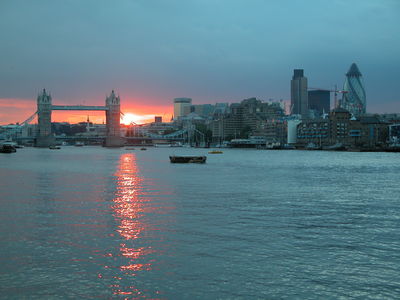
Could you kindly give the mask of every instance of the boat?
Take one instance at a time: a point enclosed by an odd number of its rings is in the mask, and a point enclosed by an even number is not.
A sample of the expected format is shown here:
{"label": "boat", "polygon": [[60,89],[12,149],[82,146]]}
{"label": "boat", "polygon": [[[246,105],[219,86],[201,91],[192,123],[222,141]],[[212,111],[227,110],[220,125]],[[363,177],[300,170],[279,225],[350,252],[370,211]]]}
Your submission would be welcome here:
{"label": "boat", "polygon": [[10,144],[4,144],[0,145],[0,153],[12,153],[16,152],[16,150],[14,146]]}
{"label": "boat", "polygon": [[183,146],[181,142],[175,142],[170,145],[172,147],[183,147]]}
{"label": "boat", "polygon": [[205,163],[207,158],[206,156],[169,156],[171,164],[172,163]]}
{"label": "boat", "polygon": [[5,140],[0,142],[0,148],[2,144],[3,145],[8,145],[14,147],[15,149],[19,148],[23,148],[23,146],[18,144],[15,142],[11,140]]}
{"label": "boat", "polygon": [[385,146],[384,151],[387,152],[400,152],[400,143],[390,143],[386,148]]}
{"label": "boat", "polygon": [[154,147],[164,148],[167,147],[183,147],[182,143],[178,142],[174,142],[172,143],[158,143],[154,144]]}
{"label": "boat", "polygon": [[282,149],[287,150],[295,150],[296,148],[294,145],[284,144],[282,148]]}
{"label": "boat", "polygon": [[147,150],[147,148],[140,148],[140,150]]}
{"label": "boat", "polygon": [[395,140],[394,141],[390,142],[388,146],[385,149],[386,152],[400,152],[400,141],[399,143],[398,138],[391,138]]}
{"label": "boat", "polygon": [[335,151],[345,151],[347,150],[346,146],[341,143],[336,143],[336,144],[328,146],[323,147],[322,150]]}
{"label": "boat", "polygon": [[224,151],[214,150],[212,151],[207,152],[210,154],[222,154],[223,152]]}
{"label": "boat", "polygon": [[390,146],[392,147],[388,147],[384,150],[387,152],[400,152],[400,146]]}
{"label": "boat", "polygon": [[84,143],[82,142],[77,141],[75,144],[75,146],[79,147],[84,146]]}
{"label": "boat", "polygon": [[51,145],[53,146],[49,146],[49,149],[53,150],[57,150],[61,149],[61,147],[56,145]]}
{"label": "boat", "polygon": [[305,147],[305,150],[322,150],[322,147],[318,146],[315,144],[311,142],[312,143],[308,143]]}

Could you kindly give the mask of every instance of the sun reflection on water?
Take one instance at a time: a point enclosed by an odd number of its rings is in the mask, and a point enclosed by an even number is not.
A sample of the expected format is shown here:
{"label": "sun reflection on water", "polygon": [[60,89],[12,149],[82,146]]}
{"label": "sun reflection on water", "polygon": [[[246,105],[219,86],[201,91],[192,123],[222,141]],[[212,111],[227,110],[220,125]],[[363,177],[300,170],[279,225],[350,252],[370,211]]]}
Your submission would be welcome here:
{"label": "sun reflection on water", "polygon": [[[142,246],[141,239],[145,232],[150,229],[150,225],[144,221],[145,213],[151,211],[151,207],[148,204],[149,201],[143,193],[143,179],[138,174],[138,170],[135,154],[129,153],[121,154],[117,171],[115,175],[117,182],[117,187],[116,196],[113,200],[114,203],[112,207],[118,228],[116,230],[125,241],[120,243],[119,248],[119,256],[126,258],[123,264],[118,268],[126,275],[136,276],[138,272],[152,270],[152,264],[154,261],[146,257],[156,251],[150,246]],[[115,284],[111,286],[115,295],[130,295],[136,298],[148,298],[136,286],[123,287],[119,284]],[[109,256],[114,256],[110,253]],[[160,292],[156,291],[157,295]]]}

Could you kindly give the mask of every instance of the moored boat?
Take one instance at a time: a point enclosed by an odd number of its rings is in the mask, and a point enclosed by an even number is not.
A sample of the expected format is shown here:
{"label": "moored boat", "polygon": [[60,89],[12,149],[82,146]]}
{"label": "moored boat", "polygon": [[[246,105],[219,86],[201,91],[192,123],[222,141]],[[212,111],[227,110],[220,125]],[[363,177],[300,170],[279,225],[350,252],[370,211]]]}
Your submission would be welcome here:
{"label": "moored boat", "polygon": [[347,150],[346,146],[341,143],[337,143],[335,144],[330,146],[326,146],[322,148],[322,150],[335,151],[345,151]]}
{"label": "moored boat", "polygon": [[321,146],[317,146],[317,145],[311,142],[312,143],[307,144],[304,149],[307,150],[322,150],[322,147]]}
{"label": "moored boat", "polygon": [[16,152],[16,150],[14,146],[10,144],[4,144],[0,145],[0,153],[12,153]]}
{"label": "moored boat", "polygon": [[400,152],[400,145],[396,146],[390,146],[386,148],[385,149],[386,152]]}
{"label": "moored boat", "polygon": [[180,142],[175,142],[171,144],[171,147],[183,147],[182,143]]}
{"label": "moored boat", "polygon": [[208,152],[210,154],[221,154],[224,152],[222,151],[217,150],[213,150]]}
{"label": "moored boat", "polygon": [[205,163],[207,158],[206,156],[169,156],[171,164],[172,163]]}

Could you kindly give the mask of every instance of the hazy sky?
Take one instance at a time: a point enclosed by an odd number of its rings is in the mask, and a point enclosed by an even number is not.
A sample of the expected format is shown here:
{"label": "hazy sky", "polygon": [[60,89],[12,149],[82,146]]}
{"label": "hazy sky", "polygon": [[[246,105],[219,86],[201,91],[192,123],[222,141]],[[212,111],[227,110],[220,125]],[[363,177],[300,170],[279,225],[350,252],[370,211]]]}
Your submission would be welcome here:
{"label": "hazy sky", "polygon": [[363,75],[367,98],[367,110],[371,112],[400,111],[400,97],[398,92],[400,61],[400,1],[396,0],[174,0],[121,0],[117,1],[83,0],[70,1],[62,0],[34,1],[0,0],[0,104],[4,106],[12,98],[14,105],[34,101],[38,92],[43,86],[52,92],[54,104],[103,104],[106,93],[114,89],[120,94],[125,109],[146,106],[153,108],[170,106],[174,97],[191,97],[195,103],[235,102],[254,96],[264,100],[273,99],[290,99],[290,80],[294,68],[303,68],[311,86],[322,88],[342,87],[345,75],[352,62],[356,62]]}

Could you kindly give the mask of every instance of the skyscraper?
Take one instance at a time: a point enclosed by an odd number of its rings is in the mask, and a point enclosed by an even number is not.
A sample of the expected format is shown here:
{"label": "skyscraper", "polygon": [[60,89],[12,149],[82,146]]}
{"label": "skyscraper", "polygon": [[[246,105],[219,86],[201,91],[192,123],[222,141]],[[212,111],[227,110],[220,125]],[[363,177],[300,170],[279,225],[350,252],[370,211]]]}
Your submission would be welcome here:
{"label": "skyscraper", "polygon": [[366,96],[362,81],[362,75],[355,63],[353,63],[349,70],[346,74],[346,78],[343,90],[347,93],[343,93],[343,97],[340,104],[340,107],[345,109],[349,111],[353,116],[358,116],[366,113]]}
{"label": "skyscraper", "polygon": [[307,79],[304,75],[304,69],[295,69],[294,74],[291,81],[291,114],[299,114],[305,117],[308,115],[308,100],[307,83]]}
{"label": "skyscraper", "polygon": [[190,113],[190,109],[192,101],[192,99],[190,98],[175,98],[174,101],[174,119],[176,120],[180,117]]}
{"label": "skyscraper", "polygon": [[321,115],[324,113],[329,113],[330,111],[330,91],[328,90],[311,90],[313,91],[308,91],[308,97],[309,109],[315,111],[319,114],[317,115]]}

